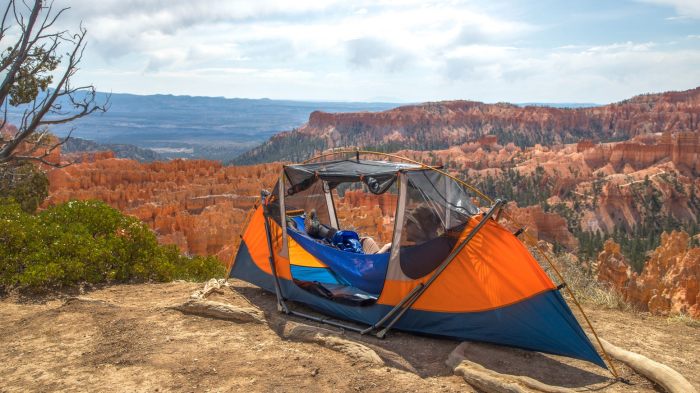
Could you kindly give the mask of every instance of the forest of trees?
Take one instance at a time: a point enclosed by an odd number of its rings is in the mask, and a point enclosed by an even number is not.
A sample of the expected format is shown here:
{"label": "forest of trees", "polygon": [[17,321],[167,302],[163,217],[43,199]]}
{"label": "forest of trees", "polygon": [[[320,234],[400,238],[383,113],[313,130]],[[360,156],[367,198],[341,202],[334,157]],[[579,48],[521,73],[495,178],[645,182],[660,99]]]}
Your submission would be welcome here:
{"label": "forest of trees", "polygon": [[[621,246],[621,251],[636,271],[641,271],[648,253],[659,246],[662,233],[674,230],[683,230],[692,235],[697,233],[700,228],[698,222],[690,220],[682,221],[671,215],[664,212],[662,194],[648,178],[642,182],[630,184],[634,189],[634,204],[641,218],[635,227],[628,228],[623,225],[617,225],[611,233],[585,231],[581,225],[583,213],[587,210],[595,207],[605,182],[604,177],[598,177],[592,181],[591,195],[581,196],[564,189],[559,189],[559,198],[571,203],[559,203],[550,205],[547,200],[554,194],[554,178],[546,174],[544,168],[538,166],[531,174],[521,174],[515,169],[506,169],[496,176],[481,176],[471,177],[471,181],[488,195],[516,202],[519,207],[541,205],[544,211],[557,213],[567,221],[568,230],[579,240],[578,256],[584,260],[591,260],[596,258],[607,239],[612,239]],[[696,217],[700,217],[700,198],[692,186],[688,193],[674,175],[668,174],[662,179],[674,186],[674,191],[679,195],[688,196],[688,205]],[[561,245],[555,244],[555,250],[563,249]]]}
{"label": "forest of trees", "polygon": [[282,136],[277,136],[272,138],[267,142],[239,156],[226,164],[235,165],[247,165],[268,162],[281,161],[296,162],[300,162],[311,157],[316,152],[318,152],[326,148],[325,140],[297,132],[294,130]]}

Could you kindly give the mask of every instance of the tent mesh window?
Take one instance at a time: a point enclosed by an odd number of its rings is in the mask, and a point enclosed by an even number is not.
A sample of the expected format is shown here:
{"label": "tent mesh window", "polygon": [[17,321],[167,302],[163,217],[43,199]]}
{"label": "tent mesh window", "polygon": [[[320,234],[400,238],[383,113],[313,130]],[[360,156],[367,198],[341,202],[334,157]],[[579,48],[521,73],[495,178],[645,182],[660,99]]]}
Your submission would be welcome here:
{"label": "tent mesh window", "polygon": [[331,221],[323,181],[317,180],[309,187],[296,193],[286,194],[284,203],[286,212],[288,216],[293,215],[308,214],[313,209],[315,209],[319,222],[324,225],[331,227]]}
{"label": "tent mesh window", "polygon": [[333,198],[338,219],[339,229],[356,231],[361,238],[367,237],[371,238],[379,249],[391,240],[393,231],[396,208],[398,200],[398,189],[396,183],[392,184],[383,194],[372,193],[364,183],[355,182],[339,184],[333,191]]}
{"label": "tent mesh window", "polygon": [[403,273],[410,278],[417,279],[423,277],[432,271],[446,259],[466,225],[471,216],[479,213],[479,209],[472,203],[474,195],[453,179],[431,170],[406,171],[407,186],[405,210],[401,237],[400,262]]}

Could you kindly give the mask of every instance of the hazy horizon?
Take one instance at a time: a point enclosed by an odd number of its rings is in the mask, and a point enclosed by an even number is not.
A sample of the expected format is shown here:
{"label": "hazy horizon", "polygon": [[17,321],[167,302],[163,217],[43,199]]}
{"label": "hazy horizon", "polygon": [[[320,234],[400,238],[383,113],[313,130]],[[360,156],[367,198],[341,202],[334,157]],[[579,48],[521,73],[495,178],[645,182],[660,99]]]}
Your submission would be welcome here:
{"label": "hazy horizon", "polygon": [[[252,98],[252,97],[201,95],[183,94],[163,92],[159,92],[144,94],[125,91],[103,91],[97,90],[98,94],[105,94],[130,95],[142,97],[151,96],[166,96],[179,97],[202,98],[210,98],[232,100],[258,100],[285,101],[305,103],[345,103],[349,104],[358,103],[381,104],[396,104],[407,105],[424,103],[430,101],[411,101],[391,100],[390,97],[376,97],[376,100],[366,100],[362,101],[352,100],[336,100],[306,99],[267,97]],[[500,100],[495,101],[481,101],[486,104],[503,103],[508,103],[516,105],[562,105],[567,104],[582,105],[601,106],[611,104],[620,101],[602,102],[590,102],[538,101],[528,100],[520,102],[515,102]],[[639,92],[631,96],[620,99],[625,100],[638,95],[647,94],[656,94],[668,92],[668,90],[664,91],[659,91]],[[449,100],[480,101],[468,97],[456,98]],[[687,88],[673,91],[681,91],[690,90],[700,86],[690,86]],[[440,101],[450,101],[448,100],[437,100]]]}

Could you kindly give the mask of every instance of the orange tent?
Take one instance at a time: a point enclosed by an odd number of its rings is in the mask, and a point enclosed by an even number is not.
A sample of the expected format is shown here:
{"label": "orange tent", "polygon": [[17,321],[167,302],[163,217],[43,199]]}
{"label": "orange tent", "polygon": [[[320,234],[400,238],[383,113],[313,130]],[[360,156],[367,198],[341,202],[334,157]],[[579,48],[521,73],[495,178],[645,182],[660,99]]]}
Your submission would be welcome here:
{"label": "orange tent", "polygon": [[[360,152],[341,152],[300,164],[286,165],[272,193],[265,194],[250,220],[229,275],[277,293],[280,311],[315,319],[320,319],[294,310],[287,304],[288,300],[299,302],[333,317],[366,325],[360,327],[325,318],[321,321],[365,334],[374,333],[382,337],[392,328],[425,334],[506,345],[582,359],[607,367],[585,334],[560,293],[562,287],[555,285],[518,238],[495,220],[502,206],[499,200],[482,210],[473,203],[484,195],[441,170],[418,163],[360,159]],[[368,254],[358,245],[359,235],[339,225],[335,203],[339,191],[353,185],[373,194],[397,193],[392,242],[387,253]],[[310,223],[324,228],[331,236],[314,236]],[[315,222],[308,217],[313,210]]]}

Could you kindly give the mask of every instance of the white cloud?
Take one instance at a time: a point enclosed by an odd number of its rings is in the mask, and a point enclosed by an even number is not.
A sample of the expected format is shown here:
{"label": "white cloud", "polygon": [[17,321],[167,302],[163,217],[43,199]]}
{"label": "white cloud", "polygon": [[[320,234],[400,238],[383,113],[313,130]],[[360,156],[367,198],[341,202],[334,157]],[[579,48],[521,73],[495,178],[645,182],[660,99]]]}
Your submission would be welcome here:
{"label": "white cloud", "polygon": [[528,24],[488,15],[460,2],[385,1],[381,2],[365,0],[349,4],[338,1],[295,1],[263,0],[254,2],[217,0],[196,2],[181,0],[164,1],[108,0],[97,2],[90,0],[75,0],[70,3],[74,23],[77,18],[82,19],[90,31],[90,37],[106,49],[101,52],[106,57],[121,56],[130,52],[148,51],[149,46],[168,45],[167,36],[176,37],[179,45],[191,45],[193,41],[216,39],[218,41],[244,43],[249,41],[278,40],[290,41],[302,50],[307,47],[324,50],[350,40],[369,38],[385,42],[392,47],[400,48],[415,47],[419,52],[429,47],[449,45],[454,41],[458,44],[471,43],[477,36],[479,41],[493,41],[531,31],[535,28]]}
{"label": "white cloud", "polygon": [[700,1],[696,0],[636,0],[647,3],[665,6],[669,6],[674,8],[677,13],[680,17],[689,18],[693,18],[700,19]]}
{"label": "white cloud", "polygon": [[346,43],[348,54],[348,60],[354,66],[367,68],[376,67],[382,68],[392,72],[404,69],[413,58],[409,51],[394,47],[384,41],[374,38],[359,38],[351,40]]}
{"label": "white cloud", "polygon": [[[490,100],[499,100],[499,90],[508,91],[512,101],[576,101],[605,103],[626,98],[641,93],[668,90],[683,90],[700,85],[700,70],[695,65],[700,63],[700,49],[673,50],[660,44],[627,42],[628,43],[549,51],[526,49],[492,49],[493,56],[498,61],[489,62],[483,67],[471,64],[468,72],[461,75],[460,81],[480,92],[481,97]],[[495,94],[488,93],[489,86]]]}
{"label": "white cloud", "polygon": [[[685,32],[686,46],[623,37],[619,43],[604,43],[604,39],[587,43],[585,33],[570,42],[553,40],[551,45],[542,37],[551,33],[552,25],[541,25],[528,20],[510,4],[494,6],[492,2],[411,0],[302,1],[262,0],[251,1],[131,0],[70,0],[71,9],[62,23],[73,30],[81,19],[88,29],[89,45],[79,78],[85,82],[93,82],[102,90],[141,93],[168,92],[178,94],[309,99],[364,100],[380,96],[399,97],[408,101],[465,98],[493,101],[587,101],[604,102],[647,91],[690,88],[700,84],[700,72],[692,66],[700,63],[700,48],[692,48],[696,35]],[[688,18],[700,16],[700,1],[638,0],[673,7],[679,15]]]}

